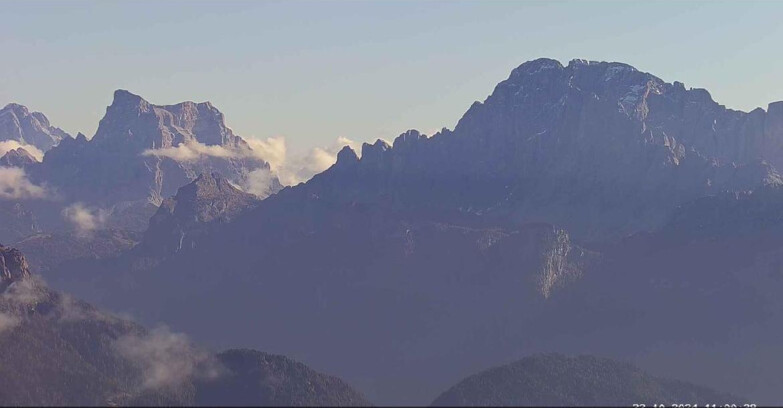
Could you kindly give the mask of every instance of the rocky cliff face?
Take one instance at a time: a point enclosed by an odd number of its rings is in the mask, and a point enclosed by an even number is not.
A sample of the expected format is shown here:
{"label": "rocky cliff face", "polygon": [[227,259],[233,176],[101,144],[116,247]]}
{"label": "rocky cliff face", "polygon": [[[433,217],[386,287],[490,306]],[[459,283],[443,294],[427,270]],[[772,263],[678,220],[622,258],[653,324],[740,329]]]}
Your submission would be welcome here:
{"label": "rocky cliff face", "polygon": [[314,194],[336,200],[368,202],[397,210],[445,212],[479,216],[499,223],[544,221],[564,226],[581,238],[605,238],[658,227],[674,207],[699,197],[725,190],[749,190],[762,186],[782,183],[774,166],[783,162],[783,152],[774,144],[783,139],[779,124],[780,104],[771,104],[767,112],[760,109],[747,113],[729,110],[713,101],[704,89],[687,89],[680,83],[671,84],[624,64],[575,60],[564,66],[555,60],[541,59],[522,64],[481,103],[474,103],[452,131],[445,129],[429,138],[413,130],[402,134],[389,146],[382,142],[364,145],[360,161],[346,154],[333,170],[308,185]]}
{"label": "rocky cliff face", "polygon": [[[140,97],[123,90],[117,90],[94,137],[89,140],[81,133],[74,139],[67,139],[48,153],[41,164],[30,169],[31,178],[39,182],[46,182],[64,196],[66,201],[80,201],[102,208],[110,213],[110,222],[121,220],[126,212],[144,212],[148,218],[165,198],[174,195],[179,187],[189,183],[201,173],[218,173],[235,184],[241,184],[250,171],[270,168],[245,142],[225,125],[223,114],[208,102],[202,103],[185,102],[175,105],[164,106],[154,105]],[[272,177],[268,193],[273,193],[281,187],[276,178]],[[139,228],[135,225],[127,226],[114,222],[117,227]]]}
{"label": "rocky cliff face", "polygon": [[24,149],[20,147],[9,151],[4,155],[0,159],[0,166],[13,167],[19,167],[23,168],[38,162],[31,154]]}
{"label": "rocky cliff face", "polygon": [[30,277],[30,270],[26,260],[22,253],[16,249],[4,247],[0,245],[0,289],[4,289],[10,284]]}
{"label": "rocky cliff face", "polygon": [[199,238],[209,232],[216,224],[229,222],[243,211],[248,210],[258,203],[258,199],[253,195],[243,192],[235,187],[225,178],[217,173],[200,174],[192,183],[180,188],[175,196],[164,200],[155,214],[150,220],[148,228],[138,249],[148,255],[169,255],[177,252],[196,248]]}
{"label": "rocky cliff face", "polygon": [[114,101],[108,108],[93,139],[96,143],[104,145],[108,149],[130,149],[140,152],[146,149],[166,148],[196,142],[210,146],[247,147],[246,143],[226,126],[223,114],[209,102],[200,103],[188,102],[164,106],[151,104],[139,96],[124,90],[117,90],[114,94]]}
{"label": "rocky cliff face", "polygon": [[45,115],[39,112],[30,112],[27,107],[12,103],[5,106],[0,112],[0,141],[14,141],[24,144],[32,145],[43,151],[47,151],[59,143],[62,139],[71,137],[66,133],[60,129],[51,125]]}

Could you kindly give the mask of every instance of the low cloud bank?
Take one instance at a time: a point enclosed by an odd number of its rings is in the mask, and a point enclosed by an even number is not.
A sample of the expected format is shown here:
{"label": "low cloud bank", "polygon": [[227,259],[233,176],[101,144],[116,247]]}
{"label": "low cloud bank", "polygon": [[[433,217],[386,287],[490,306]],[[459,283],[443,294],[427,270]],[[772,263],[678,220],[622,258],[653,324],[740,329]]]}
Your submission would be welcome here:
{"label": "low cloud bank", "polygon": [[15,167],[0,167],[0,199],[39,199],[47,197],[47,191],[44,187],[33,184],[27,177],[26,173],[23,169]]}
{"label": "low cloud bank", "polygon": [[187,162],[196,161],[204,158],[211,157],[222,158],[227,159],[234,158],[253,157],[252,152],[235,149],[231,149],[217,145],[207,145],[197,142],[192,142],[188,143],[183,143],[178,146],[145,150],[142,155],[146,156],[167,157],[180,162]]}
{"label": "low cloud bank", "polygon": [[166,157],[182,162],[190,162],[208,158],[241,159],[246,158],[259,159],[269,164],[270,169],[258,169],[249,173],[246,180],[238,186],[250,193],[260,196],[265,196],[268,192],[275,175],[282,185],[293,185],[309,180],[312,176],[325,170],[336,162],[337,153],[347,144],[360,154],[360,143],[341,137],[331,144],[327,146],[313,148],[303,155],[289,157],[285,137],[273,137],[265,139],[250,138],[246,140],[251,149],[232,149],[221,146],[209,146],[199,143],[183,143],[176,147],[149,149],[142,153],[146,156]]}

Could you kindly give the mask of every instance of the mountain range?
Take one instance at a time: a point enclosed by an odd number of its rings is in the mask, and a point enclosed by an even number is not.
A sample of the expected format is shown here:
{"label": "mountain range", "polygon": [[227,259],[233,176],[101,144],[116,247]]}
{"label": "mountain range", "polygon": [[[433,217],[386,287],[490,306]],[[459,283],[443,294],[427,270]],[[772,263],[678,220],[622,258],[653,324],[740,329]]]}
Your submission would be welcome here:
{"label": "mountain range", "polygon": [[[25,250],[50,284],[110,310],[130,313],[148,325],[163,322],[212,348],[247,347],[287,355],[345,379],[380,404],[421,404],[468,375],[536,353],[597,354],[634,362],[656,376],[674,371],[675,377],[768,403],[778,402],[776,368],[782,362],[776,349],[783,321],[778,293],[783,287],[783,182],[777,169],[783,166],[783,101],[748,112],[734,111],[713,101],[708,91],[666,81],[622,63],[574,60],[565,65],[547,58],[520,64],[483,102],[474,102],[454,128],[428,136],[409,129],[392,142],[365,143],[359,153],[346,146],[329,169],[296,186],[283,187],[275,180],[261,197],[242,192],[243,180],[253,170],[271,171],[267,163],[224,124],[223,115],[208,103],[155,106],[126,91],[117,91],[94,137],[65,137],[38,162],[19,159],[20,151],[5,159],[32,184],[53,192],[52,198],[15,197],[1,201],[2,238]],[[93,222],[90,228],[66,228],[65,219]],[[645,377],[645,387],[668,390],[655,379]],[[582,364],[554,359],[553,364]]]}
{"label": "mountain range", "polygon": [[[269,166],[245,141],[226,126],[223,114],[208,102],[202,103],[185,102],[166,106],[155,105],[127,91],[118,90],[92,139],[80,134],[74,138],[50,125],[43,113],[30,113],[22,105],[10,104],[0,114],[4,129],[0,134],[0,143],[12,142],[19,146],[4,153],[0,163],[23,169],[25,182],[41,188],[41,194],[31,198],[29,194],[17,194],[9,198],[18,200],[35,218],[29,229],[36,231],[60,231],[84,227],[84,218],[101,225],[141,232],[145,230],[149,219],[163,201],[203,172],[217,171],[233,183],[242,184],[250,172],[269,170]],[[14,229],[0,228],[0,239],[13,242],[25,236]],[[270,175],[268,184],[260,195],[265,196],[278,190],[281,186],[276,177]],[[42,159],[36,161],[26,149],[46,152]],[[20,217],[9,217],[7,225],[27,221]],[[78,211],[75,217],[70,215],[75,207]]]}

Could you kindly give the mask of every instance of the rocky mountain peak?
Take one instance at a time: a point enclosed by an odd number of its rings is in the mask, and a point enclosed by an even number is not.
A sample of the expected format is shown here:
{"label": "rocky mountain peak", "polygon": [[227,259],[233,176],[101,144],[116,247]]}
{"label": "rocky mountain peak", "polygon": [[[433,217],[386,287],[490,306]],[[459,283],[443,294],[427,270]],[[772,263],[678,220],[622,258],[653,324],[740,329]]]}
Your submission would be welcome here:
{"label": "rocky mountain peak", "polygon": [[1,110],[4,111],[8,111],[12,112],[17,115],[17,116],[22,117],[29,115],[29,111],[27,107],[23,105],[16,103],[11,102],[13,103],[9,103]]}
{"label": "rocky mountain peak", "polygon": [[112,104],[108,107],[114,109],[121,109],[136,108],[143,112],[148,109],[150,105],[147,101],[140,96],[123,89],[119,89],[114,92]]}
{"label": "rocky mountain peak", "polygon": [[[348,200],[381,200],[393,196],[395,209],[415,211],[424,205],[438,210],[497,216],[505,222],[543,221],[566,227],[578,238],[602,236],[611,233],[625,234],[662,223],[672,208],[701,196],[734,189],[750,190],[779,180],[774,168],[783,166],[783,104],[771,104],[768,113],[760,109],[750,113],[731,110],[715,102],[707,90],[687,88],[681,83],[673,84],[621,62],[573,60],[565,66],[555,59],[542,58],[521,64],[482,102],[473,103],[451,132],[448,128],[428,138],[413,130],[398,136],[391,148],[376,144],[364,146],[360,162],[351,150],[342,151],[333,170],[335,185],[327,186],[329,177],[321,178],[308,188],[334,190],[343,182],[360,188],[333,197]],[[629,219],[630,208],[644,208],[645,215]],[[639,203],[631,204],[627,197],[634,197]],[[617,205],[597,204],[611,201]]]}
{"label": "rocky mountain peak", "polygon": [[17,249],[5,247],[0,244],[0,290],[4,290],[10,284],[17,281],[28,278],[30,275],[30,270],[27,261],[22,253]]}
{"label": "rocky mountain peak", "polygon": [[362,145],[362,153],[361,160],[365,163],[375,163],[380,166],[383,166],[390,157],[386,152],[390,152],[391,146],[386,142],[380,139],[378,139],[374,144],[364,143]]}
{"label": "rocky mountain peak", "polygon": [[346,145],[338,152],[336,161],[335,166],[340,167],[349,165],[357,163],[359,160],[359,158],[355,151],[349,146]]}
{"label": "rocky mountain peak", "polygon": [[32,145],[43,151],[47,151],[59,143],[62,139],[70,137],[67,133],[60,129],[51,125],[49,121],[45,115],[39,112],[30,112],[28,108],[22,105],[15,103],[8,103],[0,112],[0,141],[12,140],[24,144]]}
{"label": "rocky mountain peak", "polygon": [[[418,130],[412,129],[401,134],[394,140],[393,145],[393,149],[399,149],[404,150],[409,148],[415,145],[420,141],[427,140],[427,136],[422,134]],[[444,128],[442,132],[449,131]]]}
{"label": "rocky mountain peak", "polygon": [[197,239],[211,229],[213,225],[230,221],[242,212],[255,206],[258,202],[257,198],[236,188],[224,177],[217,173],[203,173],[190,183],[180,188],[174,197],[164,200],[157,211],[150,220],[148,229],[145,233],[140,248],[149,254],[164,255],[175,253],[184,248],[195,248]]}
{"label": "rocky mountain peak", "polygon": [[229,196],[243,196],[248,195],[232,185],[227,179],[218,173],[215,172],[211,173],[202,173],[191,183],[180,188],[174,198],[176,201],[191,200],[209,200]]}
{"label": "rocky mountain peak", "polygon": [[515,77],[541,73],[547,71],[558,71],[564,68],[560,62],[554,59],[546,58],[540,58],[525,62],[512,71],[511,77]]}
{"label": "rocky mountain peak", "polygon": [[10,150],[4,155],[0,159],[0,166],[15,167],[25,167],[31,164],[39,162],[32,155],[23,148],[20,147],[16,149]]}
{"label": "rocky mountain peak", "polygon": [[131,147],[139,151],[177,146],[183,143],[200,143],[208,145],[235,146],[240,145],[245,146],[244,141],[233,133],[225,124],[224,115],[209,102],[197,103],[188,101],[172,105],[153,105],[138,95],[125,90],[116,90],[112,104],[106,109],[106,114],[100,123],[93,140],[99,143],[115,146]]}

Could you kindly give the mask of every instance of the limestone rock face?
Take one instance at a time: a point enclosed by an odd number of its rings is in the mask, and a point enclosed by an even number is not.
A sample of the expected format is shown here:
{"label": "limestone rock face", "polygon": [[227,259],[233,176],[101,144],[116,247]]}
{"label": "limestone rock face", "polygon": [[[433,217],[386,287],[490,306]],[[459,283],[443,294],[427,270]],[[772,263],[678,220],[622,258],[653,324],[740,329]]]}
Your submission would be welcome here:
{"label": "limestone rock face", "polygon": [[51,125],[49,121],[45,115],[39,112],[30,112],[26,106],[12,103],[5,106],[0,112],[0,141],[6,141],[10,140],[20,142],[18,143],[32,145],[43,151],[47,151],[59,143],[62,139],[70,137],[67,133],[60,129]]}
{"label": "limestone rock face", "polygon": [[[174,105],[155,105],[127,91],[117,90],[93,138],[88,140],[82,133],[74,139],[67,139],[48,153],[41,164],[30,169],[30,175],[35,181],[49,184],[63,196],[66,202],[79,201],[106,210],[111,214],[109,223],[120,228],[139,229],[138,223],[124,225],[113,215],[126,213],[143,214],[141,219],[147,219],[164,199],[175,194],[179,188],[189,183],[202,173],[218,173],[236,185],[242,185],[249,172],[261,169],[269,170],[269,165],[254,152],[243,139],[236,135],[226,126],[223,114],[208,102],[201,103],[185,102]],[[274,193],[282,187],[273,175],[267,194]]]}
{"label": "limestone rock face", "polygon": [[173,147],[185,143],[199,142],[211,146],[239,146],[246,147],[246,143],[226,126],[223,114],[209,102],[198,103],[190,102],[161,106],[151,104],[139,96],[124,90],[117,90],[114,94],[114,101],[108,108],[94,137],[96,143],[107,145],[114,149],[122,147],[138,150]]}
{"label": "limestone rock face", "polygon": [[22,147],[8,151],[4,156],[0,157],[0,166],[13,167],[19,167],[23,168],[38,162],[32,155],[23,148]]}
{"label": "limestone rock face", "polygon": [[16,249],[4,247],[0,245],[0,289],[4,289],[10,284],[30,277],[30,270],[27,261],[20,251]]}
{"label": "limestone rock face", "polygon": [[706,89],[686,89],[682,83],[670,83],[622,63],[575,60],[564,66],[556,60],[541,59],[523,63],[482,102],[473,103],[453,131],[446,129],[428,138],[413,130],[400,135],[391,147],[379,144],[363,146],[364,154],[350,175],[339,159],[332,176],[319,177],[307,186],[321,197],[336,189],[343,193],[334,199],[389,205],[395,210],[420,211],[424,203],[434,211],[473,214],[503,222],[549,222],[567,227],[574,235],[584,238],[614,237],[659,226],[674,207],[699,197],[727,190],[751,190],[763,185],[782,184],[776,167],[783,165],[783,103],[771,104],[768,111],[758,109],[748,113],[728,109],[712,100]]}
{"label": "limestone rock face", "polygon": [[164,200],[157,212],[150,220],[150,224],[139,249],[148,254],[161,255],[172,254],[182,250],[196,248],[198,238],[209,231],[213,224],[227,223],[242,212],[251,208],[257,204],[258,200],[255,196],[243,192],[230,184],[227,179],[217,173],[205,173],[198,176],[194,181],[180,189],[174,197]]}

